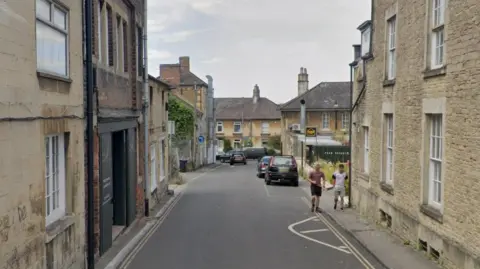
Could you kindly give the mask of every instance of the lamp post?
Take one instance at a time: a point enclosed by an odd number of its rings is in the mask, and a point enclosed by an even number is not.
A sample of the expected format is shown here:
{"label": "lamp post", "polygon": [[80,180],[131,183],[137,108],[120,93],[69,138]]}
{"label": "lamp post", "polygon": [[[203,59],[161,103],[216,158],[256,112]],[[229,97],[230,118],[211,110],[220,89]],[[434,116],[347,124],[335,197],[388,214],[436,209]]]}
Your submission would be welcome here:
{"label": "lamp post", "polygon": [[[300,108],[300,126],[301,132],[304,136],[304,140],[306,140],[305,134],[306,122],[306,113],[305,100],[303,99],[299,101],[301,105]],[[302,169],[304,169],[304,143],[302,140],[301,145],[301,161]]]}

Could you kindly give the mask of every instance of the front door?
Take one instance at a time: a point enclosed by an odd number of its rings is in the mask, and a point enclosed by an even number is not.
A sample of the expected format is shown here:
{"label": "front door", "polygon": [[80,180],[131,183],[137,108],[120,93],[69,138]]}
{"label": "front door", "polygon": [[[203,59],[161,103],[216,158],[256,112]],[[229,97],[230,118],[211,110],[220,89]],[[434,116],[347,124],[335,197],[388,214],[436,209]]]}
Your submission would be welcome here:
{"label": "front door", "polygon": [[106,252],[111,246],[112,242],[113,209],[113,191],[112,146],[112,138],[111,133],[100,134],[100,157],[99,155],[100,163],[100,213],[100,255]]}

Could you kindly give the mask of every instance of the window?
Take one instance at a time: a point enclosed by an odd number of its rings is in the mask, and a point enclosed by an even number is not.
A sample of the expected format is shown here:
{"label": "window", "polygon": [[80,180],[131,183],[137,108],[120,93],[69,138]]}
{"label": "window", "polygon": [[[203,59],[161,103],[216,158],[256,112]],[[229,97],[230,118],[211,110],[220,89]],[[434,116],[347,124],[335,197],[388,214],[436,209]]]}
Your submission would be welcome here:
{"label": "window", "polygon": [[137,32],[136,36],[137,40],[137,70],[138,76],[142,76],[143,72],[143,42],[142,38],[143,36],[142,29],[141,27],[137,27]]}
{"label": "window", "polygon": [[97,22],[98,40],[98,61],[101,62],[102,62],[102,48],[103,50],[102,41],[103,36],[102,25],[102,15],[103,5],[103,1],[99,0],[97,2],[98,6],[97,13],[97,18],[98,24]]}
{"label": "window", "polygon": [[223,133],[224,131],[224,129],[223,122],[220,122],[220,121],[216,123],[216,132],[219,133]]}
{"label": "window", "polygon": [[362,56],[363,56],[369,53],[370,49],[370,28],[367,28],[362,34],[362,39],[361,50]]}
{"label": "window", "polygon": [[442,157],[443,141],[442,114],[431,114],[429,118],[430,118],[430,127],[429,150],[429,174],[428,178],[429,192],[429,200],[428,198],[429,205],[437,206],[437,207],[441,206],[442,202]]}
{"label": "window", "polygon": [[342,113],[341,124],[342,129],[349,129],[349,116],[351,116],[347,113]]}
{"label": "window", "polygon": [[396,18],[395,16],[390,19],[389,19],[387,23],[388,25],[388,46],[387,65],[387,75],[388,79],[394,79],[396,75]]}
{"label": "window", "polygon": [[[109,49],[109,45],[110,41],[109,41],[108,16],[108,12],[104,12],[103,15],[103,32],[105,43],[103,44],[104,46],[105,57],[104,59],[108,64],[109,58],[109,53],[110,55]],[[108,6],[109,5],[105,4],[106,8],[108,8]]]}
{"label": "window", "polygon": [[234,131],[232,132],[237,133],[241,133],[242,131],[242,127],[241,129],[242,125],[241,122],[234,122],[233,128],[234,126]]}
{"label": "window", "polygon": [[263,122],[261,126],[261,133],[264,134],[268,134],[269,132],[269,123],[267,122]]}
{"label": "window", "polygon": [[122,42],[123,40],[121,34],[122,36],[122,26],[121,17],[117,15],[116,32],[116,64],[117,62],[116,69],[119,71],[123,70],[122,69],[121,61],[123,57],[122,56],[121,49],[122,51]]}
{"label": "window", "polygon": [[364,145],[364,159],[363,157],[364,172],[367,173],[369,172],[369,128],[367,127],[363,127]]}
{"label": "window", "polygon": [[241,140],[239,139],[235,139],[233,145],[234,149],[242,148],[241,147]]}
{"label": "window", "polygon": [[330,125],[330,115],[327,113],[323,113],[322,116],[322,129],[329,129]]}
{"label": "window", "polygon": [[108,27],[107,32],[108,40],[107,44],[108,48],[108,62],[109,66],[114,66],[114,59],[113,40],[113,19],[112,8],[107,3],[107,25]]}
{"label": "window", "polygon": [[155,191],[157,187],[157,183],[156,178],[157,178],[156,159],[156,154],[155,145],[152,145],[150,148],[150,190],[151,192]]}
{"label": "window", "polygon": [[264,148],[268,147],[268,141],[264,140],[263,142],[262,140],[262,147],[266,147]]}
{"label": "window", "polygon": [[128,72],[128,58],[127,54],[128,50],[127,49],[128,43],[127,29],[127,25],[126,21],[123,21],[122,25],[123,35],[122,33],[123,41],[123,51],[122,49],[123,55],[123,60],[124,72]]}
{"label": "window", "polygon": [[386,153],[385,174],[385,182],[389,184],[393,184],[393,115],[391,114],[385,114],[386,134]]}
{"label": "window", "polygon": [[45,138],[45,191],[46,213],[46,225],[50,224],[64,216],[66,211],[66,202],[65,197],[66,193],[65,158],[65,145],[63,133],[58,135],[50,135]]}
{"label": "window", "polygon": [[443,66],[444,62],[444,28],[445,6],[445,0],[432,0],[432,25],[431,30],[432,28],[431,43],[431,68],[437,68]]}
{"label": "window", "polygon": [[64,76],[68,76],[68,17],[67,12],[57,5],[48,0],[36,0],[36,38],[37,68],[39,71],[57,74]]}
{"label": "window", "polygon": [[164,161],[165,155],[165,141],[163,140],[161,140],[160,147],[160,157],[159,155],[160,161],[160,182],[164,181],[165,179],[165,165]]}

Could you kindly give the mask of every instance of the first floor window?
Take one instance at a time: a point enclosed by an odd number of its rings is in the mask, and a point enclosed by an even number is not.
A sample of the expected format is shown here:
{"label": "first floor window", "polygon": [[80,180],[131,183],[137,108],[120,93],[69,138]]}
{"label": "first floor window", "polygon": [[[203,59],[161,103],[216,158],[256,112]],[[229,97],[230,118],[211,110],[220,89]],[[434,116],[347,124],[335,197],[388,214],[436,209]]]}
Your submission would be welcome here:
{"label": "first floor window", "polygon": [[36,0],[36,41],[37,69],[40,71],[66,76],[68,75],[68,33],[67,12],[50,0]]}
{"label": "first floor window", "polygon": [[223,133],[224,131],[224,129],[223,122],[217,122],[216,125],[216,132],[219,133]]}
{"label": "first floor window", "polygon": [[442,204],[442,157],[443,139],[442,114],[432,114],[430,117],[429,150],[429,183],[428,181],[429,189],[429,198],[428,200],[430,205],[439,206]]}
{"label": "first floor window", "polygon": [[241,122],[234,122],[234,133],[241,133],[242,129],[241,131],[242,128],[241,127]]}
{"label": "first floor window", "polygon": [[386,156],[385,175],[385,179],[386,183],[391,184],[393,183],[393,130],[394,132],[393,125],[393,114],[385,114],[385,124],[386,128],[385,133],[386,139]]}
{"label": "first floor window", "polygon": [[330,125],[330,115],[327,113],[323,113],[322,116],[322,129],[329,129]]}
{"label": "first floor window", "polygon": [[349,114],[345,112],[346,113],[342,113],[342,117],[341,122],[342,129],[348,129],[349,127]]}
{"label": "first floor window", "polygon": [[364,145],[364,159],[363,157],[364,165],[364,172],[367,173],[369,172],[369,128],[367,127],[363,127]]}
{"label": "first floor window", "polygon": [[269,123],[267,122],[263,122],[261,128],[261,133],[264,134],[268,134],[269,132]]}
{"label": "first floor window", "polygon": [[150,183],[151,181],[150,188],[151,192],[153,192],[157,187],[157,178],[156,159],[156,154],[155,145],[152,145],[150,149]]}
{"label": "first floor window", "polygon": [[396,17],[394,17],[388,20],[388,53],[387,58],[388,64],[387,68],[388,74],[388,79],[394,79],[396,75]]}
{"label": "first floor window", "polygon": [[234,141],[234,149],[238,149],[241,148],[241,140],[237,139],[235,140]]}
{"label": "first floor window", "polygon": [[58,134],[56,135],[50,135],[45,138],[45,191],[46,213],[46,221],[47,225],[55,221],[64,216],[66,208],[65,201],[66,190],[65,159],[65,145],[64,134]]}
{"label": "first floor window", "polygon": [[432,34],[432,68],[437,68],[443,66],[444,62],[444,42],[445,44],[444,35],[444,28],[439,28],[441,29],[436,29]]}

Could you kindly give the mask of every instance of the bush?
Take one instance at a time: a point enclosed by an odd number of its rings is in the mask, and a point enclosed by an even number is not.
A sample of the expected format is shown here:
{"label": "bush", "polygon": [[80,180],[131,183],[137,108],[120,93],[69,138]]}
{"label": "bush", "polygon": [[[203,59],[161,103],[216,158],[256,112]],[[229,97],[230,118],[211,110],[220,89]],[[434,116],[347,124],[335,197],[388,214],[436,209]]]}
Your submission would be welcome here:
{"label": "bush", "polygon": [[231,142],[229,139],[225,139],[224,142],[224,146],[223,148],[224,152],[229,152],[227,151],[233,150]]}
{"label": "bush", "polygon": [[271,148],[267,150],[267,155],[271,156],[275,156],[276,155],[276,151],[273,149]]}

